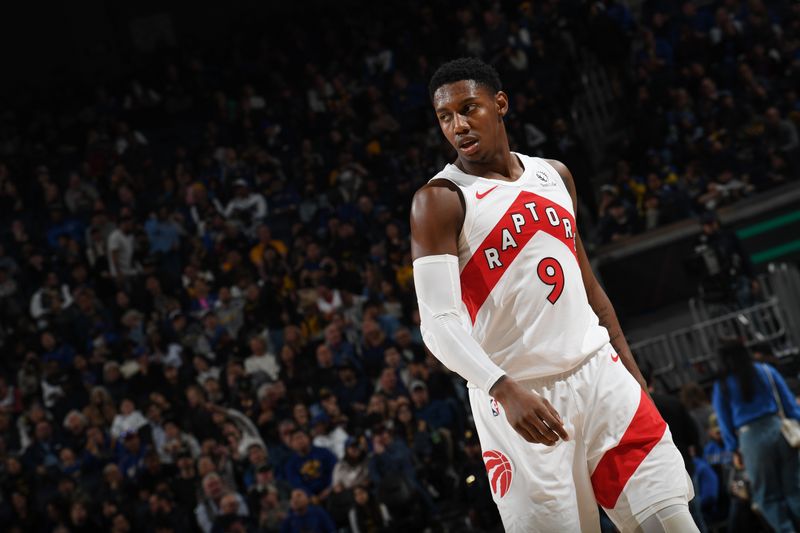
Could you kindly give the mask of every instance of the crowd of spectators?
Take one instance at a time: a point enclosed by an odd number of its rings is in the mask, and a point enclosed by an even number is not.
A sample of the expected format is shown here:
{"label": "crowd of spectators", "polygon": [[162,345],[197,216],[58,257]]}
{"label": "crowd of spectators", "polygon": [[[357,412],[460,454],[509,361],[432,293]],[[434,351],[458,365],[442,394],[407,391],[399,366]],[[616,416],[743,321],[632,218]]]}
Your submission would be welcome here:
{"label": "crowd of spectators", "polygon": [[[463,54],[479,55],[496,65],[512,98],[507,124],[514,149],[564,160],[574,169],[582,195],[591,201],[590,167],[568,116],[575,69],[569,50],[607,34],[606,46],[641,51],[621,67],[602,55],[622,79],[636,79],[639,97],[630,119],[645,160],[630,158],[618,165],[615,182],[600,199],[600,226],[607,241],[639,229],[638,218],[656,203],[663,210],[692,210],[686,190],[719,205],[723,189],[734,196],[784,178],[794,163],[788,112],[797,109],[790,85],[796,70],[797,4],[726,1],[673,13],[670,1],[648,9],[640,22],[617,2],[542,1],[519,3],[411,3],[398,13],[379,3],[331,24],[309,20],[242,35],[227,48],[157,54],[140,72],[89,93],[61,86],[50,101],[0,115],[0,457],[0,519],[7,531],[316,531],[438,528],[452,517],[480,531],[499,527],[477,439],[470,430],[462,383],[423,348],[413,289],[407,223],[412,193],[452,157],[429,109],[425,83],[440,60]],[[725,166],[749,138],[751,161],[770,164],[768,173]],[[709,43],[677,47],[684,37]],[[609,228],[608,216],[631,230]],[[756,24],[765,8],[772,24]],[[706,26],[703,13],[718,14]],[[765,127],[753,130],[762,113]]]}
{"label": "crowd of spectators", "polygon": [[627,145],[609,180],[601,189],[598,212],[598,239],[604,243],[620,240],[639,232],[725,206],[757,192],[797,178],[800,167],[800,140],[797,133],[800,122],[800,6],[795,2],[757,0],[729,2],[644,2],[640,24],[635,27],[623,7],[608,8],[613,20],[612,29],[623,36],[634,33],[639,37],[629,54],[619,54],[620,45],[602,43],[602,34],[596,37],[601,57],[620,71],[619,57],[631,57],[618,77],[625,81],[630,102]]}

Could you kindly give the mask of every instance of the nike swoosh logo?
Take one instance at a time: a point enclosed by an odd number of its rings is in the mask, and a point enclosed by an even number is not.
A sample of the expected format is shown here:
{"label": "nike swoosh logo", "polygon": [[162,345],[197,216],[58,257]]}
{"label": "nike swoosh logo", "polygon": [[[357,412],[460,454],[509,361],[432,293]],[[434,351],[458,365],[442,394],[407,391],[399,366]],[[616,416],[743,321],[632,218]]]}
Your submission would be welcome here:
{"label": "nike swoosh logo", "polygon": [[611,354],[611,358],[613,362],[618,362],[620,356],[617,354]]}
{"label": "nike swoosh logo", "polygon": [[480,193],[476,191],[476,198],[479,200],[483,198],[490,193],[496,188],[498,188],[496,184],[495,186],[489,189],[482,193]]}

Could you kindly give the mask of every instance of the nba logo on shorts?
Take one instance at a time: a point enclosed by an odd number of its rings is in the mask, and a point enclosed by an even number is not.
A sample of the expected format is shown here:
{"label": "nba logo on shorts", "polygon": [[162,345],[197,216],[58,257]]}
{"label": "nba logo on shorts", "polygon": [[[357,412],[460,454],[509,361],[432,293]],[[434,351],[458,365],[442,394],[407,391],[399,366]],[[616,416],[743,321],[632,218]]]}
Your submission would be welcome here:
{"label": "nba logo on shorts", "polygon": [[490,406],[492,414],[496,417],[500,415],[499,407],[497,402],[494,398],[490,398]]}
{"label": "nba logo on shorts", "polygon": [[500,498],[504,497],[510,488],[513,474],[512,465],[508,457],[498,450],[487,450],[482,456],[484,460],[492,492]]}

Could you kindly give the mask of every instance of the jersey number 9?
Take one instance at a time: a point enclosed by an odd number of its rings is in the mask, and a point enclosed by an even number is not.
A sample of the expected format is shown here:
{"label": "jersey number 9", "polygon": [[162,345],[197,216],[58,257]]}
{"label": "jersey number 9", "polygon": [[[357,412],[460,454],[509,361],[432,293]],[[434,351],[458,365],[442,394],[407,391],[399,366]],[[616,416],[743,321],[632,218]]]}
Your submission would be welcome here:
{"label": "jersey number 9", "polygon": [[555,304],[563,292],[564,284],[564,273],[561,265],[555,258],[547,257],[540,261],[537,267],[537,273],[540,279],[543,283],[553,287],[547,299],[551,304]]}

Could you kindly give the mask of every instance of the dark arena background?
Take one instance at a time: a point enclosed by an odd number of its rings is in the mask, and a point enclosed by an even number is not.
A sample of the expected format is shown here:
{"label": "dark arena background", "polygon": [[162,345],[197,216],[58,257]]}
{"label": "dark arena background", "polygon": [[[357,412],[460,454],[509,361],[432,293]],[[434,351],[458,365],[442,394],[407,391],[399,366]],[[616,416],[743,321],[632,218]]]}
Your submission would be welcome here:
{"label": "dark arena background", "polygon": [[103,2],[91,1],[6,6],[0,22],[0,431],[0,530],[19,532],[247,532],[502,531],[461,379],[444,368],[423,346],[411,267],[408,216],[413,193],[454,157],[431,108],[426,83],[440,63],[459,56],[478,56],[497,68],[512,106],[506,120],[512,150],[565,162],[574,174],[580,200],[578,225],[596,273],[611,298],[638,363],[652,383],[654,397],[669,397],[685,423],[671,429],[695,474],[696,518],[706,531],[771,531],[749,499],[753,487],[738,457],[724,449],[711,403],[711,387],[723,369],[716,356],[721,338],[738,337],[761,359],[779,369],[796,395],[800,337],[800,94],[800,3],[791,0],[597,1],[564,0],[490,1]]}

